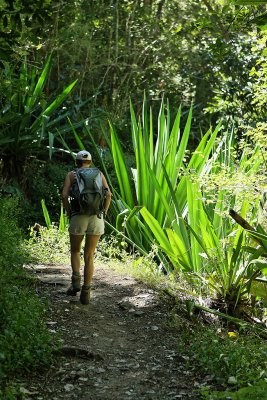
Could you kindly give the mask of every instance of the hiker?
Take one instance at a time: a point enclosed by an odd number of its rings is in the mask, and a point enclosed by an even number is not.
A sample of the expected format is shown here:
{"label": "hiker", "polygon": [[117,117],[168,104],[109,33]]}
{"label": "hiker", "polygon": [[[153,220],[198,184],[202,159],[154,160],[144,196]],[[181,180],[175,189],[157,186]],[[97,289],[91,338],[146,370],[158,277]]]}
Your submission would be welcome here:
{"label": "hiker", "polygon": [[[111,193],[105,177],[97,168],[91,168],[92,159],[91,155],[88,151],[82,150],[76,154],[76,169],[68,173],[65,179],[62,195],[63,205],[70,220],[69,229],[71,257],[72,277],[72,283],[66,294],[74,297],[80,290],[80,302],[83,304],[89,304],[90,296],[90,292],[94,269],[94,253],[100,237],[104,232],[104,219],[108,210],[111,200]],[[89,208],[85,210],[84,205],[84,197],[81,202],[81,181],[86,185],[91,184],[95,185],[98,178],[99,192],[103,191],[102,205],[98,205],[98,210],[94,209],[96,201],[87,204]],[[84,249],[84,279],[82,289],[81,286],[80,263],[80,254],[82,242],[86,234]],[[89,191],[89,200],[96,194]]]}

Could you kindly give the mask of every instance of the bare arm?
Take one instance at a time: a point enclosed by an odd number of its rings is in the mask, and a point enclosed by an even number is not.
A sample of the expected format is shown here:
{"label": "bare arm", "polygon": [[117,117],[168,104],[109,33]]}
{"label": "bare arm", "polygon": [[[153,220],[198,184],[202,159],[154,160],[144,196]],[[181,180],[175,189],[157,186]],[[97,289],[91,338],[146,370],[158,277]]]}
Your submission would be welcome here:
{"label": "bare arm", "polygon": [[62,198],[63,206],[65,209],[68,216],[69,218],[70,216],[70,212],[71,212],[69,200],[68,201],[69,194],[73,181],[74,177],[72,172],[69,172],[66,177],[65,180],[62,192]]}
{"label": "bare arm", "polygon": [[101,172],[103,187],[105,188],[106,192],[106,197],[104,207],[104,213],[106,214],[109,208],[111,200],[111,192],[106,180],[105,176]]}

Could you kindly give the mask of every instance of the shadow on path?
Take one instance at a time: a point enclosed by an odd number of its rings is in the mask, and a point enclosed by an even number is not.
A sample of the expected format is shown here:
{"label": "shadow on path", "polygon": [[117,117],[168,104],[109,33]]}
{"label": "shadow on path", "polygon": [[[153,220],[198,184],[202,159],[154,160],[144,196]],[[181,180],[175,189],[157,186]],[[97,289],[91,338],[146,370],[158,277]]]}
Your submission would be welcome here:
{"label": "shadow on path", "polygon": [[196,391],[198,383],[186,368],[184,359],[176,351],[176,344],[179,339],[178,331],[168,326],[168,308],[159,301],[155,292],[132,278],[113,271],[109,266],[97,264],[95,269],[94,288],[89,306],[84,306],[79,303],[79,297],[67,297],[66,290],[70,281],[70,271],[68,267],[37,265],[33,271],[39,277],[38,293],[40,297],[48,298],[51,302],[47,324],[52,333],[58,332],[63,341],[63,349],[57,356],[54,364],[43,374],[37,372],[30,380],[28,390],[36,400],[78,399],[83,400],[123,400],[128,399],[143,400],[200,399]]}

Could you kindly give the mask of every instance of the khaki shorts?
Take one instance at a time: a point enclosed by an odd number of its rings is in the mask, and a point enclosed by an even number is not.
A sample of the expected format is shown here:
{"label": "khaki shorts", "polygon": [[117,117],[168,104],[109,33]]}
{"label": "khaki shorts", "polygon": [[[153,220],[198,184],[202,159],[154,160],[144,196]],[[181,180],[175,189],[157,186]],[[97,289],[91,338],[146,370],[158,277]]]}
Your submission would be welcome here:
{"label": "khaki shorts", "polygon": [[96,216],[98,215],[93,215],[91,216],[78,214],[71,217],[70,222],[69,229],[69,233],[75,235],[100,235],[104,234],[104,221],[103,216],[102,214],[101,219]]}

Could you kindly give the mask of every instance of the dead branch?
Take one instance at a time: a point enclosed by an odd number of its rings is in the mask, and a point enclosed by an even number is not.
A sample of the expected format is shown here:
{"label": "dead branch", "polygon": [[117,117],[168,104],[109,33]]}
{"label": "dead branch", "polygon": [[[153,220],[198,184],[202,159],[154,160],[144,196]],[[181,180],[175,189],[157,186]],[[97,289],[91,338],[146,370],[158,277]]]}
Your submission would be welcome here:
{"label": "dead branch", "polygon": [[[242,217],[236,212],[232,209],[229,210],[229,215],[241,226],[246,230],[252,231],[255,232],[257,231]],[[252,236],[253,240],[259,244],[264,247],[263,244],[262,240],[254,236]]]}

